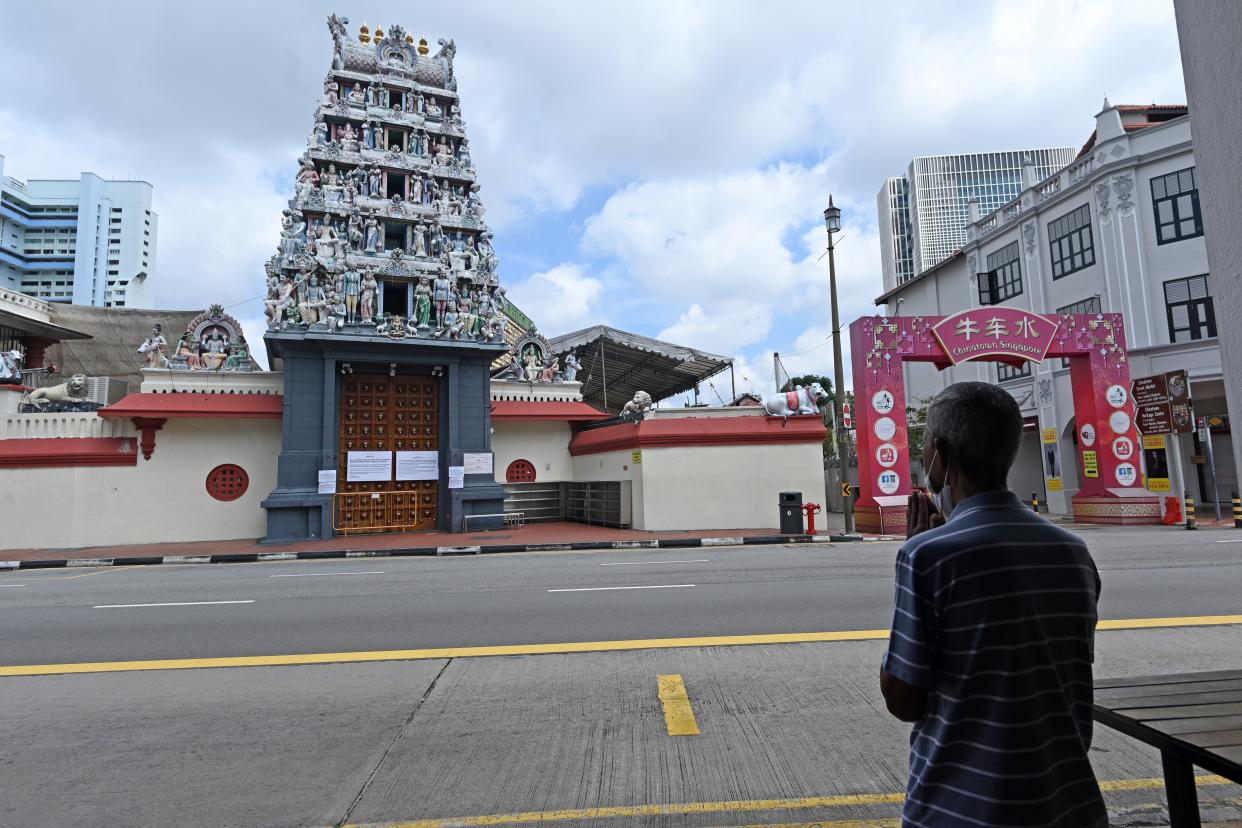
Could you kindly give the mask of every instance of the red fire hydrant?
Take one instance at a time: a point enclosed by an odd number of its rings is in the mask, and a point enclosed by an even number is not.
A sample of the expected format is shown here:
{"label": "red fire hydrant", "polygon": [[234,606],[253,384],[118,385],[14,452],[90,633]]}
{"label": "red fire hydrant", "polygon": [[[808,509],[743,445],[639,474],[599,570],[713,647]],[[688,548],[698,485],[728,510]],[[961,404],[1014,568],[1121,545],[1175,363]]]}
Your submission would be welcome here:
{"label": "red fire hydrant", "polygon": [[817,534],[814,516],[822,511],[822,507],[818,504],[811,502],[807,502],[802,505],[802,509],[806,513],[807,529],[807,534],[814,536]]}

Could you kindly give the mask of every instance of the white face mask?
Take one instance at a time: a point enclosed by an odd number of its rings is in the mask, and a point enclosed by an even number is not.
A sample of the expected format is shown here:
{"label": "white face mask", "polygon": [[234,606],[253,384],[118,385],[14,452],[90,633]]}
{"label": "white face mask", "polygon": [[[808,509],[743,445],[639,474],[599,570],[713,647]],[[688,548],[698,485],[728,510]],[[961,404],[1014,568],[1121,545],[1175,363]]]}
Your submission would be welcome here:
{"label": "white face mask", "polygon": [[955,505],[952,489],[948,482],[948,467],[946,463],[944,481],[939,491],[934,490],[931,480],[930,471],[937,458],[937,452],[934,451],[932,459],[925,472],[925,481],[934,503],[947,522]]}

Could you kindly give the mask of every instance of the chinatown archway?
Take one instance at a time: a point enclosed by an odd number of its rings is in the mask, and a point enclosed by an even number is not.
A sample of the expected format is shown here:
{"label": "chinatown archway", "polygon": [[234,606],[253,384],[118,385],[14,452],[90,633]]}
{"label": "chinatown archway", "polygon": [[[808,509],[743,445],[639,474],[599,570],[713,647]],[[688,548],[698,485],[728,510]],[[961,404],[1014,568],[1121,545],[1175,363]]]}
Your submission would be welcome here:
{"label": "chinatown archway", "polygon": [[1122,315],[1118,314],[1039,315],[1015,308],[995,307],[965,311],[946,317],[865,317],[850,325],[857,430],[859,493],[855,504],[856,524],[862,532],[904,532],[906,499],[911,491],[904,361],[932,362],[940,369],[970,361],[1041,362],[1049,358],[1069,359],[1082,480],[1080,490],[1072,498],[1074,518],[1079,522],[1119,524],[1158,523],[1161,515],[1158,498],[1142,488],[1140,438],[1134,418]]}

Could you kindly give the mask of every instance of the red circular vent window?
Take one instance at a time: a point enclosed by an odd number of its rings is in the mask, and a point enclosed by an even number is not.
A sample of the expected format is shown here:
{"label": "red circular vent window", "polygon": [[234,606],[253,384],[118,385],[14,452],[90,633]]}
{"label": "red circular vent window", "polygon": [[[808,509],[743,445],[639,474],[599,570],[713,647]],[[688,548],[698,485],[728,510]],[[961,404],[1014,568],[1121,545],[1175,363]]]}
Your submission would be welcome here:
{"label": "red circular vent window", "polygon": [[536,481],[536,471],[534,465],[528,461],[521,458],[510,463],[506,471],[506,481],[511,483],[532,482]]}
{"label": "red circular vent window", "polygon": [[248,476],[244,469],[237,465],[231,464],[223,464],[213,469],[206,478],[206,490],[214,498],[221,501],[232,501],[241,497],[247,490],[249,481]]}

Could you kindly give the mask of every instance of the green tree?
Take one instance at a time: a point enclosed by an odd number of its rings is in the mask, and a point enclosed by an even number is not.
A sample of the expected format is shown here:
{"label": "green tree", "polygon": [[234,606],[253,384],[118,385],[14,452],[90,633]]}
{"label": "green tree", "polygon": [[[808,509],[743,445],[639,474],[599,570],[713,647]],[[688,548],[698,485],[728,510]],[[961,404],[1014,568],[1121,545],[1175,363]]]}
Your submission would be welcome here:
{"label": "green tree", "polygon": [[924,434],[928,408],[930,400],[926,399],[919,399],[916,406],[907,406],[906,413],[908,430],[907,432],[909,456],[912,461],[922,464],[923,460]]}

